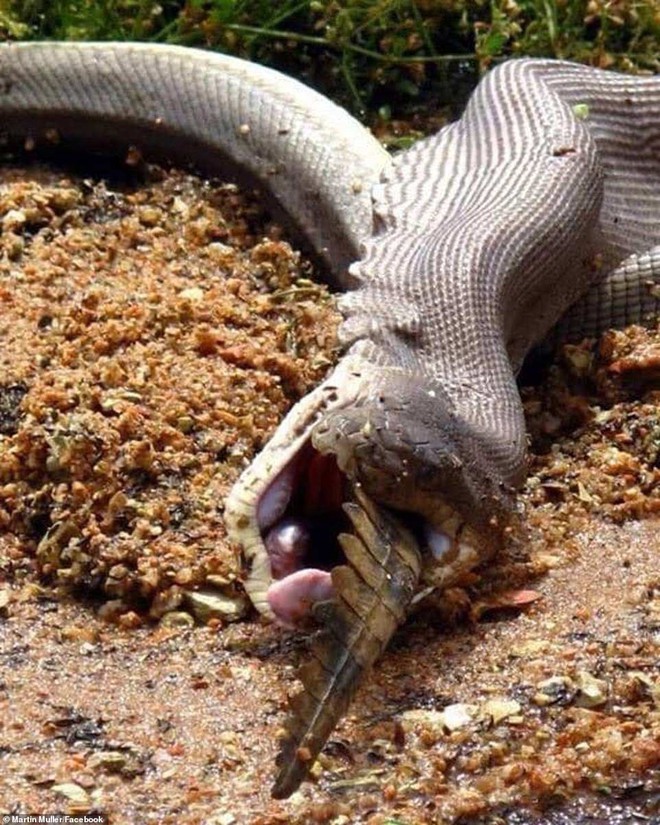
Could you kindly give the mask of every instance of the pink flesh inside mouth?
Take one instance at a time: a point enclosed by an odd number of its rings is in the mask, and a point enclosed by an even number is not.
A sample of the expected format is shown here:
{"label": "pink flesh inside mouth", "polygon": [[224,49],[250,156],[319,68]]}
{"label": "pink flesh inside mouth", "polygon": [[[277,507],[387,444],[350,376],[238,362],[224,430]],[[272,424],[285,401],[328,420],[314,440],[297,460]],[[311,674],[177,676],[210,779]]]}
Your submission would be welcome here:
{"label": "pink flesh inside mouth", "polygon": [[334,457],[320,454],[309,445],[305,445],[299,452],[278,474],[261,497],[257,507],[257,520],[269,558],[274,581],[269,588],[267,598],[274,615],[281,624],[292,627],[304,624],[315,602],[331,599],[334,594],[330,570],[343,560],[336,537],[349,525],[341,507],[345,497],[345,480],[338,468]]}
{"label": "pink flesh inside mouth", "polygon": [[[261,497],[257,506],[257,522],[269,557],[273,581],[267,592],[268,603],[278,622],[287,627],[298,627],[306,624],[315,603],[331,599],[335,596],[330,571],[345,560],[338,541],[339,534],[349,530],[349,522],[341,507],[348,494],[346,479],[339,470],[334,456],[319,454],[308,442],[276,476]],[[438,564],[453,546],[449,536],[409,514],[405,519]]]}
{"label": "pink flesh inside mouth", "polygon": [[269,605],[278,620],[282,625],[293,628],[304,624],[309,617],[313,605],[317,602],[331,600],[335,594],[330,572],[314,568],[299,569],[282,580],[276,581],[269,587],[267,596]]}

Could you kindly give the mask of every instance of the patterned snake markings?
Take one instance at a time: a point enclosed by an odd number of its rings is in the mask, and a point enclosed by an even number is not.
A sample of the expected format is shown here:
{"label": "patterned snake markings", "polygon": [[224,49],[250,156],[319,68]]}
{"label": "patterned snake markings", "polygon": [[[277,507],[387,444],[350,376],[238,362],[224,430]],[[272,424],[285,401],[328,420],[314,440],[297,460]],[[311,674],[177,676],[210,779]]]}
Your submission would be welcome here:
{"label": "patterned snake markings", "polygon": [[373,137],[344,111],[298,82],[273,71],[229,57],[185,48],[139,44],[77,44],[37,43],[0,46],[0,112],[6,134],[42,140],[55,129],[60,140],[118,150],[134,144],[153,155],[188,162],[265,190],[275,211],[308,248],[335,284],[349,290],[342,300],[344,358],[324,382],[291,410],[263,451],[240,478],[225,504],[229,534],[242,545],[248,568],[246,588],[259,612],[293,625],[310,612],[325,626],[312,660],[302,671],[303,692],[293,699],[274,795],[284,797],[296,789],[348,704],[359,681],[403,621],[415,592],[444,588],[497,549],[525,471],[525,429],[515,375],[527,351],[555,325],[559,335],[594,334],[610,326],[642,321],[658,312],[653,285],[660,277],[660,80],[630,77],[558,61],[520,59],[503,64],[483,78],[460,120],[391,160]]}

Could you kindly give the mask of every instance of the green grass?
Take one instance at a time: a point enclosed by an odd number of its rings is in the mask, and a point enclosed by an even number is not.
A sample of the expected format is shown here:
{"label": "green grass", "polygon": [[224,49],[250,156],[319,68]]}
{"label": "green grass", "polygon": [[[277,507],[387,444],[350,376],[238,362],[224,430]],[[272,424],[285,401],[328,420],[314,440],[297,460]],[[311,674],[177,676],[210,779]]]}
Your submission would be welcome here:
{"label": "green grass", "polygon": [[15,0],[0,0],[0,33],[11,38],[151,40],[214,48],[272,65],[301,77],[360,113],[379,111],[382,116],[410,110],[429,93],[442,102],[452,97],[465,76],[471,84],[476,73],[494,62],[515,55],[562,57],[601,66],[614,66],[628,70],[660,71],[660,0],[389,0],[287,0],[277,3],[267,0]]}

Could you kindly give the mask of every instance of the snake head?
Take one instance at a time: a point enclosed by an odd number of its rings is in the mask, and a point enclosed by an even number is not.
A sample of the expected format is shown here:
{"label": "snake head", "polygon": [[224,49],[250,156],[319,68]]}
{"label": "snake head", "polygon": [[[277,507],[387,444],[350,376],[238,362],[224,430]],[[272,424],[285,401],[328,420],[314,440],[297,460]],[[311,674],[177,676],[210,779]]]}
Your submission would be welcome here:
{"label": "snake head", "polygon": [[240,479],[226,502],[226,522],[231,536],[242,545],[248,567],[246,587],[255,605],[262,613],[290,625],[298,625],[313,603],[332,596],[331,569],[344,560],[338,537],[347,525],[342,507],[349,485],[358,484],[375,504],[394,510],[418,538],[424,557],[424,582],[440,588],[450,585],[497,548],[513,500],[512,491],[499,478],[484,435],[470,431],[455,410],[452,400],[439,383],[359,359],[347,358],[324,383],[292,410],[266,447]]}
{"label": "snake head", "polygon": [[379,503],[399,511],[417,514],[439,529],[449,509],[489,542],[494,540],[500,526],[505,524],[514,507],[514,489],[502,479],[484,434],[475,432],[460,418],[450,397],[439,382],[394,370],[382,370],[375,373],[367,394],[348,407],[329,410],[313,429],[312,444],[318,452],[335,454],[340,470],[363,487],[369,496]]}

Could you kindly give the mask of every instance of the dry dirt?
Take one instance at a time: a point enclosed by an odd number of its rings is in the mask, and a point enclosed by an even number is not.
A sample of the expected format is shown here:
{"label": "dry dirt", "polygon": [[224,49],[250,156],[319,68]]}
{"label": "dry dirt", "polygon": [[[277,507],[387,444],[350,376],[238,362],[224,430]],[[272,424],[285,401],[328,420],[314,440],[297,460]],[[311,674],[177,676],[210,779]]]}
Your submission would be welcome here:
{"label": "dry dirt", "polygon": [[0,813],[101,812],[114,823],[158,822],[267,825],[317,822],[338,825],[660,823],[660,535],[654,515],[660,506],[659,334],[634,329],[562,351],[542,383],[524,391],[534,454],[521,523],[501,559],[438,607],[413,616],[377,667],[315,766],[314,779],[285,803],[269,800],[278,733],[308,639],[262,623],[250,610],[240,586],[240,560],[224,536],[221,505],[228,488],[290,404],[321,378],[334,356],[336,313],[327,292],[310,281],[311,271],[258,209],[232,188],[177,173],[126,171],[101,184],[97,168],[84,177],[34,166],[4,169],[0,194],[0,335],[0,576]]}

